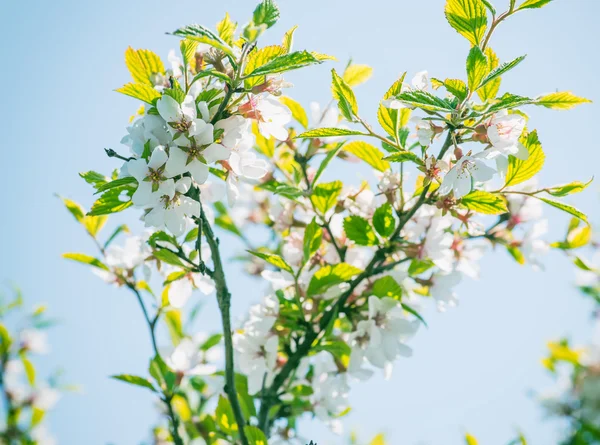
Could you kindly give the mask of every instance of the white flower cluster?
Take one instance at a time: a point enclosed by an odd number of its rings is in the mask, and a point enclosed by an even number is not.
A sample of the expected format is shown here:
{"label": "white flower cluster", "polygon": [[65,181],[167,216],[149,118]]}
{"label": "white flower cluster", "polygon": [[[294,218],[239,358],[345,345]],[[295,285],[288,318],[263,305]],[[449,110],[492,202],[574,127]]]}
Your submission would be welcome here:
{"label": "white flower cluster", "polygon": [[[187,195],[191,187],[207,183],[210,166],[219,162],[227,171],[226,187],[229,204],[233,205],[241,196],[240,181],[248,180],[255,181],[265,176],[269,169],[268,163],[251,150],[254,142],[250,124],[255,121],[261,134],[266,137],[273,136],[281,140],[287,139],[288,134],[284,126],[291,120],[291,111],[268,93],[252,95],[226,118],[220,118],[219,102],[211,107],[206,100],[202,100],[204,83],[197,80],[185,95],[178,89],[178,94],[168,95],[169,89],[156,87],[164,92],[156,103],[156,107],[133,122],[122,142],[130,148],[132,158],[126,162],[121,169],[120,177],[134,177],[138,186],[132,197],[133,206],[144,209],[143,219],[147,227],[167,229],[176,236],[184,234],[191,227],[192,219],[200,217],[200,203]],[[215,185],[216,189],[209,190],[205,187],[203,192],[219,200],[223,192]]]}

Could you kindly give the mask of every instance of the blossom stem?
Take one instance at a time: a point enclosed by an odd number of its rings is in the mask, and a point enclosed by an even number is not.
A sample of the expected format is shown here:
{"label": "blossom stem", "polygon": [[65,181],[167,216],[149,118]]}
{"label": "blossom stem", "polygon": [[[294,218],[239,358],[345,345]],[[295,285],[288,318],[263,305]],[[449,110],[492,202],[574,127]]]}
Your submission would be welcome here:
{"label": "blossom stem", "polygon": [[[126,285],[136,296],[143,313],[145,319],[149,328],[153,348],[155,356],[162,360],[157,344],[156,335],[156,325],[159,318],[160,310],[152,320],[150,317],[148,311],[142,297],[135,285],[135,283],[125,280]],[[165,392],[163,400],[168,410],[168,415],[171,422],[173,439],[176,445],[185,445],[179,433],[179,420],[173,409],[172,403],[172,394],[166,394]]]}
{"label": "blossom stem", "polygon": [[227,285],[223,266],[219,248],[219,241],[216,237],[207,219],[201,205],[200,224],[202,225],[204,234],[211,251],[211,257],[213,262],[214,272],[213,278],[216,285],[217,299],[222,321],[223,329],[223,335],[225,347],[225,390],[231,405],[238,428],[240,439],[243,445],[248,445],[248,441],[244,433],[245,421],[238,398],[235,383],[234,360],[234,354],[232,332],[230,316],[231,295]]}

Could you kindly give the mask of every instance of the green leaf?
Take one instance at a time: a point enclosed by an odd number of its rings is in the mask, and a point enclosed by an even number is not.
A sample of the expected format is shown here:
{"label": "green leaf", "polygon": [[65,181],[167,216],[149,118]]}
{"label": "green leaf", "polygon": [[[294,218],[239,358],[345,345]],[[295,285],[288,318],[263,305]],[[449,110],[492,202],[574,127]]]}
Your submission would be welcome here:
{"label": "green leaf", "polygon": [[554,109],[565,110],[571,109],[578,105],[585,103],[591,103],[590,99],[579,97],[570,92],[556,92],[540,97],[533,102],[537,105],[540,105],[550,109]]}
{"label": "green leaf", "polygon": [[352,135],[368,136],[368,135],[359,131],[355,130],[346,129],[340,128],[319,128],[304,132],[295,137],[300,139],[315,138],[333,137],[340,136],[354,136]]}
{"label": "green leaf", "polygon": [[169,368],[160,356],[156,355],[150,362],[149,367],[149,371],[150,375],[154,378],[159,387],[164,391],[169,392],[174,388],[176,381],[176,374],[171,370]]}
{"label": "green leaf", "polygon": [[528,134],[524,132],[519,141],[527,148],[529,155],[528,160],[521,160],[513,156],[509,156],[509,164],[506,176],[504,187],[513,186],[521,183],[535,176],[543,167],[545,159],[545,155],[537,135],[537,131],[534,130]]}
{"label": "green leaf", "polygon": [[414,90],[412,91],[407,91],[396,95],[396,98],[407,105],[420,108],[426,111],[439,111],[447,113],[455,112],[455,109],[449,101],[438,97],[427,92],[419,90]]}
{"label": "green leaf", "polygon": [[447,0],[445,8],[445,14],[448,22],[455,30],[466,38],[472,45],[477,46],[481,43],[485,34],[487,26],[487,17],[485,4],[480,0]]}
{"label": "green leaf", "polygon": [[213,334],[202,344],[201,348],[204,352],[209,350],[220,343],[223,336],[222,334]]}
{"label": "green leaf", "polygon": [[97,194],[117,187],[121,187],[125,185],[132,184],[138,184],[134,177],[128,176],[111,181],[101,185],[97,189],[96,195]]}
{"label": "green leaf", "polygon": [[356,64],[351,64],[346,67],[342,77],[348,86],[353,87],[361,84],[367,81],[371,77],[373,70],[370,66],[366,65]]}
{"label": "green leaf", "polygon": [[123,194],[128,197],[131,198],[136,188],[130,185],[121,186],[113,188],[104,192],[99,199],[97,199],[88,213],[89,216],[96,216],[109,214],[119,212],[133,205],[132,200],[124,201],[120,198]]}
{"label": "green leaf", "polygon": [[579,257],[575,257],[573,261],[576,266],[581,269],[585,271],[596,271],[596,269],[592,266],[585,260]]}
{"label": "green leaf", "polygon": [[468,83],[468,88],[472,91],[476,91],[488,73],[488,62],[486,57],[478,46],[475,46],[471,48],[468,56],[466,65],[467,69]]}
{"label": "green leaf", "polygon": [[124,374],[119,375],[115,375],[111,376],[111,378],[125,382],[129,384],[149,389],[153,392],[157,392],[153,385],[148,379],[139,376]]}
{"label": "green leaf", "polygon": [[187,38],[194,41],[207,44],[222,51],[231,58],[235,60],[235,55],[231,47],[222,39],[208,28],[198,24],[194,24],[177,29],[172,34],[174,35]]}
{"label": "green leaf", "polygon": [[315,175],[313,179],[312,184],[317,184],[318,180],[324,171],[327,166],[337,155],[343,146],[344,142],[338,144],[335,148],[329,151],[324,159],[319,166]]}
{"label": "green leaf", "polygon": [[117,227],[109,237],[104,244],[104,248],[106,249],[119,234],[123,232],[128,233],[129,233],[129,229],[127,225],[123,224]]}
{"label": "green leaf", "polygon": [[280,45],[284,48],[285,52],[290,52],[292,48],[293,44],[293,36],[298,26],[296,25],[295,25],[285,33],[283,38],[282,41],[282,45]]}
{"label": "green leaf", "polygon": [[549,194],[556,197],[563,197],[571,194],[578,193],[585,189],[593,181],[593,177],[591,180],[586,183],[583,183],[579,181],[574,181],[570,183],[562,185],[555,186],[545,189]]}
{"label": "green leaf", "polygon": [[278,8],[274,1],[270,0],[263,0],[255,9],[253,15],[253,22],[255,26],[266,25],[267,29],[271,27],[276,23],[280,16],[280,13]]}
{"label": "green leaf", "polygon": [[263,75],[279,73],[297,69],[316,64],[322,63],[322,60],[320,60],[308,51],[296,51],[278,56],[244,76],[245,77],[263,76]]}
{"label": "green leaf", "polygon": [[390,169],[389,163],[383,159],[383,153],[373,145],[363,141],[351,141],[344,146],[343,149],[369,164],[378,171],[384,172]]}
{"label": "green leaf", "polygon": [[553,0],[526,0],[519,6],[517,10],[529,9],[533,9],[540,8],[551,2]]}
{"label": "green leaf", "polygon": [[483,3],[488,10],[494,15],[496,15],[496,10],[494,6],[487,0],[482,0]]}
{"label": "green leaf", "polygon": [[238,428],[232,408],[228,399],[221,395],[220,395],[217,407],[215,413],[215,419],[217,424],[225,433],[230,435],[237,434]]}
{"label": "green leaf", "polygon": [[191,84],[195,83],[196,81],[201,79],[202,78],[210,76],[217,78],[221,80],[227,84],[231,84],[231,78],[225,74],[215,70],[205,70],[195,75],[191,82]]}
{"label": "green leaf", "polygon": [[296,101],[289,97],[285,96],[281,96],[279,99],[281,103],[282,103],[290,109],[293,118],[305,128],[308,128],[308,118],[306,112],[302,106]]}
{"label": "green leaf", "polygon": [[156,99],[160,98],[161,94],[151,86],[143,84],[128,83],[115,91],[135,98],[152,105]]}
{"label": "green leaf", "polygon": [[287,184],[278,182],[273,180],[267,182],[260,185],[259,187],[266,190],[273,192],[274,194],[283,196],[290,199],[295,199],[304,194],[304,192],[298,188],[294,186]]}
{"label": "green leaf", "polygon": [[332,286],[349,281],[353,277],[361,273],[361,270],[346,263],[339,263],[333,266],[328,265],[318,270],[313,276],[309,284],[307,291],[308,296],[312,296],[323,293]]}
{"label": "green leaf", "polygon": [[394,232],[396,225],[396,221],[394,217],[394,212],[392,207],[390,203],[385,203],[376,209],[374,213],[372,222],[375,229],[380,235],[384,237],[388,237]]}
{"label": "green leaf", "polygon": [[409,151],[399,151],[401,152],[396,152],[383,158],[385,160],[392,162],[405,162],[410,161],[415,163],[419,165],[423,165],[424,164],[420,157],[414,153]]}
{"label": "green leaf", "polygon": [[109,272],[109,268],[103,263],[99,260],[91,256],[85,254],[77,253],[66,253],[62,255],[63,258],[68,259],[93,266],[104,270]]}
{"label": "green leaf", "polygon": [[587,217],[585,214],[574,207],[561,202],[552,199],[540,197],[536,195],[535,197],[555,208],[559,209],[576,217],[589,224]]}
{"label": "green leaf", "polygon": [[534,101],[533,99],[508,93],[505,93],[501,98],[488,109],[488,113],[494,113],[501,110],[514,108],[533,103]]}
{"label": "green leaf", "polygon": [[330,209],[336,205],[338,197],[341,191],[343,186],[341,181],[334,181],[327,183],[321,183],[314,188],[310,197],[311,201],[317,210],[322,216]]}
{"label": "green leaf", "polygon": [[182,261],[175,253],[168,249],[164,248],[165,249],[156,250],[153,255],[157,259],[165,263],[181,267],[186,267]]}
{"label": "green leaf", "polygon": [[267,445],[267,439],[264,433],[258,428],[254,426],[246,425],[244,428],[244,432],[249,443],[249,445]]}
{"label": "green leaf", "polygon": [[378,244],[378,239],[370,224],[366,219],[356,215],[345,217],[343,225],[347,237],[358,245],[369,246]]}
{"label": "green leaf", "polygon": [[507,72],[515,67],[525,59],[526,55],[518,57],[517,58],[509,62],[504,63],[498,67],[489,72],[489,64],[488,69],[489,74],[486,75],[480,83],[478,88],[481,88],[498,78]]}
{"label": "green leaf", "polygon": [[322,242],[323,229],[317,224],[315,217],[306,227],[304,234],[303,249],[304,257],[304,261],[307,262],[317,251],[320,247]]}
{"label": "green leaf", "polygon": [[408,272],[410,276],[419,275],[425,272],[433,267],[434,263],[430,260],[413,259],[409,267]]}
{"label": "green leaf", "polygon": [[153,88],[154,84],[152,81],[152,77],[156,74],[162,74],[166,72],[163,64],[158,55],[151,51],[142,49],[138,50],[128,47],[125,53],[125,59],[126,65],[132,76],[132,77],[136,84],[145,84]]}
{"label": "green leaf", "polygon": [[257,257],[262,259],[278,268],[286,271],[292,274],[294,273],[290,265],[279,255],[260,252],[248,250],[249,253]]}
{"label": "green leaf", "polygon": [[469,209],[479,213],[496,215],[506,213],[508,212],[506,201],[502,196],[487,192],[477,190],[479,191],[474,191],[465,196],[461,200],[461,204]]}
{"label": "green leaf", "polygon": [[358,116],[358,106],[355,95],[351,88],[337,73],[334,68],[332,71],[332,91],[333,97],[337,100],[340,111],[346,120],[350,121],[354,121],[354,116]]}
{"label": "green leaf", "polygon": [[374,282],[372,287],[371,294],[376,296],[380,298],[389,297],[400,301],[402,294],[402,288],[394,278],[388,275],[378,279]]}
{"label": "green leaf", "polygon": [[79,173],[79,176],[84,179],[87,183],[93,185],[95,189],[100,186],[109,181],[109,178],[97,172],[93,171],[83,172]]}

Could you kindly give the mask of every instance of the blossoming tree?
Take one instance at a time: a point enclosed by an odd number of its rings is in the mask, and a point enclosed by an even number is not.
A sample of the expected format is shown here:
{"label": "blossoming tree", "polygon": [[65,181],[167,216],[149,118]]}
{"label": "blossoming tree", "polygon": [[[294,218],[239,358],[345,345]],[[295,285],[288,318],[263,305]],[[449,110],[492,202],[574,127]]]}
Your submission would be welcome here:
{"label": "blossoming tree", "polygon": [[45,306],[37,306],[29,313],[23,314],[23,299],[19,290],[15,290],[13,299],[7,300],[4,295],[0,295],[0,387],[3,406],[0,422],[0,442],[4,444],[53,445],[57,443],[46,427],[45,418],[47,412],[52,409],[60,398],[62,391],[70,388],[61,384],[59,372],[53,375],[45,381],[39,376],[35,366],[35,357],[49,353],[49,346],[44,329],[52,325],[52,320],[47,317]]}
{"label": "blossoming tree", "polygon": [[[535,177],[543,167],[545,155],[539,137],[522,108],[529,105],[565,110],[588,101],[566,91],[531,97],[501,91],[501,79],[524,60],[524,56],[502,63],[490,46],[493,33],[512,15],[547,5],[551,0],[510,1],[508,10],[499,14],[488,0],[447,0],[445,12],[449,24],[469,42],[464,80],[415,74],[408,83],[403,75],[381,96],[376,128],[362,116],[352,88],[369,78],[370,67],[350,63],[343,72],[331,71],[332,102],[328,107],[311,106],[312,121],[299,102],[283,94],[285,72],[327,62],[332,56],[293,48],[295,27],[284,34],[281,44],[259,47],[260,37],[278,20],[279,10],[271,0],[263,0],[241,31],[228,15],[212,30],[198,24],[182,27],[171,34],[180,37],[179,53],[169,53],[170,69],[151,50],[127,48],[125,59],[133,80],[117,90],[142,102],[122,142],[129,150],[106,149],[107,155],[122,162],[110,176],[90,171],[80,174],[99,196],[87,213],[78,203],[65,199],[65,205],[96,243],[99,254],[67,253],[64,257],[90,265],[103,279],[130,291],[138,301],[149,328],[153,350],[148,377],[122,374],[113,377],[153,392],[163,405],[165,423],[154,432],[159,443],[236,443],[247,444],[304,443],[311,438],[297,428],[297,419],[311,414],[337,430],[348,407],[348,396],[353,380],[365,380],[380,369],[388,376],[396,360],[413,354],[408,342],[424,322],[423,313],[430,301],[442,311],[457,304],[456,288],[463,277],[478,277],[478,261],[490,245],[503,248],[519,263],[540,267],[539,258],[550,246],[542,239],[548,223],[541,219],[542,205],[556,207],[588,225],[582,212],[558,199],[586,188],[586,182],[539,186]],[[247,249],[235,256],[246,262],[248,273],[267,281],[271,290],[260,304],[252,307],[243,326],[231,326],[230,306],[244,303],[229,291],[225,253],[219,248],[219,231],[233,233]],[[186,331],[186,320],[195,317],[190,301],[216,295],[223,331],[210,336]],[[107,237],[101,231],[110,213],[137,211],[148,230],[134,237],[123,224]],[[372,180],[357,185],[323,180],[351,162],[360,162],[372,169]],[[168,351],[155,333],[158,325],[167,324],[173,343]],[[224,366],[214,356],[223,350]]]}

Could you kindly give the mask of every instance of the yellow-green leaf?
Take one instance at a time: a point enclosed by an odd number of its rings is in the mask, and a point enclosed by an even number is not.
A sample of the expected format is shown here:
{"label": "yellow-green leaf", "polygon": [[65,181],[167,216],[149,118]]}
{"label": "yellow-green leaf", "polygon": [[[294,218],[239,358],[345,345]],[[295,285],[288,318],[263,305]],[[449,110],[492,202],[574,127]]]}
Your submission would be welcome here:
{"label": "yellow-green leaf", "polygon": [[216,28],[220,38],[229,45],[233,45],[234,35],[237,27],[237,23],[233,22],[227,12],[224,19],[217,24]]}
{"label": "yellow-green leaf", "polygon": [[187,39],[183,39],[180,43],[180,50],[182,54],[184,65],[188,67],[195,68],[196,62],[195,56],[197,47],[199,42]]}
{"label": "yellow-green leaf", "polygon": [[[477,93],[480,99],[484,102],[496,98],[501,84],[501,77],[497,77],[492,80],[488,82],[477,90]],[[486,57],[488,66],[486,71],[491,72],[496,69],[499,65],[499,60],[497,56],[493,50],[488,46],[484,53]]]}
{"label": "yellow-green leaf", "polygon": [[585,103],[591,103],[591,100],[585,98],[579,97],[570,92],[556,92],[541,97],[535,100],[534,104],[543,106],[547,108],[553,109],[566,110],[571,109],[578,105]]}
{"label": "yellow-green leaf", "polygon": [[305,128],[309,127],[308,126],[308,118],[306,112],[302,106],[296,101],[287,96],[283,96],[279,98],[282,103],[288,107],[292,113],[292,117]]}
{"label": "yellow-green leaf", "polygon": [[282,45],[281,45],[284,49],[286,53],[288,53],[292,50],[293,44],[293,37],[294,33],[298,27],[299,26],[295,25],[289,30],[285,33],[282,41]]}
{"label": "yellow-green leaf", "polygon": [[343,150],[353,154],[360,159],[366,162],[378,171],[384,172],[390,169],[390,164],[386,161],[382,159],[384,155],[379,149],[374,146],[363,141],[351,141],[344,146]]}
{"label": "yellow-green leaf", "polygon": [[471,91],[476,91],[482,81],[488,73],[488,63],[485,56],[479,47],[473,46],[470,51],[467,60],[467,64],[468,86]]}
{"label": "yellow-green leaf", "polygon": [[351,87],[359,85],[367,81],[371,77],[373,70],[370,66],[362,64],[350,64],[345,70],[342,77],[347,84]]}
{"label": "yellow-green leaf", "polygon": [[349,121],[354,121],[354,116],[358,115],[358,105],[354,93],[350,87],[337,73],[334,68],[332,71],[332,92],[333,96],[338,102],[338,106],[343,116]]}
{"label": "yellow-green leaf", "polygon": [[482,42],[487,26],[487,18],[485,4],[480,0],[447,0],[445,8],[445,15],[450,25],[459,33],[469,40],[471,44],[477,46]]}
{"label": "yellow-green leaf", "polygon": [[553,196],[558,197],[563,197],[571,194],[578,193],[582,191],[592,182],[593,178],[585,184],[579,181],[574,181],[570,183],[562,185],[554,186],[546,189],[547,192]]}
{"label": "yellow-green leaf", "polygon": [[258,428],[254,426],[246,425],[244,429],[245,434],[250,445],[267,445],[267,439],[264,433]]}
{"label": "yellow-green leaf", "polygon": [[[399,110],[386,107],[382,104],[379,105],[377,116],[379,123],[386,133],[394,138],[397,138],[397,130],[407,125],[411,112],[410,108],[403,108]],[[388,90],[383,97],[384,100],[389,99],[401,93],[403,83],[406,73],[405,71],[400,77]]]}
{"label": "yellow-green leaf", "polygon": [[542,146],[537,136],[537,132],[535,130],[527,134],[526,132],[521,136],[520,141],[527,149],[529,153],[529,157],[525,160],[521,160],[513,156],[509,156],[509,164],[506,176],[505,187],[519,184],[535,176],[543,167],[545,159],[545,155],[542,149]]}
{"label": "yellow-green leaf", "polygon": [[509,212],[507,206],[505,199],[500,195],[478,190],[479,191],[474,191],[468,194],[461,199],[461,204],[469,209],[482,214],[492,214],[494,215],[501,214]]}
{"label": "yellow-green leaf", "polygon": [[470,434],[466,434],[465,439],[466,444],[469,445],[478,445],[478,441],[474,436]]}
{"label": "yellow-green leaf", "polygon": [[385,439],[383,434],[379,434],[373,438],[369,444],[370,445],[386,445]]}
{"label": "yellow-green leaf", "polygon": [[82,222],[85,216],[85,211],[82,206],[77,203],[76,202],[66,198],[61,198],[65,206],[78,222]]}
{"label": "yellow-green leaf", "polygon": [[339,263],[334,266],[328,265],[318,270],[313,276],[310,282],[306,293],[310,296],[321,294],[326,291],[329,287],[349,281],[353,277],[361,272],[361,270],[353,266],[346,263]]}
{"label": "yellow-green leaf", "polygon": [[[270,61],[286,53],[286,50],[281,46],[277,45],[273,45],[258,49],[250,53],[248,57],[244,72],[246,74],[250,74],[258,68],[266,64]],[[265,82],[265,76],[254,76],[256,77],[251,77],[245,80],[246,87],[250,88],[254,86],[259,85]]]}
{"label": "yellow-green leaf", "polygon": [[275,151],[275,141],[273,137],[265,138],[260,132],[257,124],[255,120],[253,120],[252,125],[252,131],[255,137],[256,145],[257,150],[264,155],[269,158],[273,158]]}
{"label": "yellow-green leaf", "polygon": [[63,258],[68,259],[93,266],[107,271],[110,269],[99,260],[95,258],[85,254],[77,253],[66,253],[62,255]]}
{"label": "yellow-green leaf", "polygon": [[99,232],[108,220],[108,215],[95,216],[91,216],[87,215],[82,219],[82,223],[88,232],[92,237],[96,237]]}
{"label": "yellow-green leaf", "polygon": [[151,51],[142,49],[138,50],[129,47],[125,53],[125,60],[127,67],[131,74],[133,79],[137,83],[145,84],[153,87],[152,76],[157,73],[162,74],[165,72],[164,66],[158,55]]}
{"label": "yellow-green leaf", "polygon": [[262,259],[278,268],[286,271],[293,274],[293,270],[289,264],[280,256],[275,254],[266,253],[262,252],[252,251],[249,250],[248,252],[253,255],[257,257]]}
{"label": "yellow-green leaf", "polygon": [[552,206],[572,215],[576,217],[589,224],[587,217],[583,212],[574,207],[559,201],[547,198],[543,198],[538,196],[535,197]]}
{"label": "yellow-green leaf", "polygon": [[519,6],[518,10],[529,9],[535,9],[540,8],[551,2],[553,0],[526,0]]}
{"label": "yellow-green leaf", "polygon": [[343,187],[342,183],[340,180],[331,182],[318,184],[313,190],[310,197],[312,203],[322,216],[330,209],[336,205],[338,197]]}
{"label": "yellow-green leaf", "polygon": [[35,368],[33,364],[25,355],[26,354],[21,354],[21,360],[23,364],[28,381],[31,386],[35,385],[35,381],[36,373]]}
{"label": "yellow-green leaf", "polygon": [[135,83],[128,83],[115,91],[135,98],[152,105],[154,100],[162,96],[161,94],[151,86],[145,84]]}

